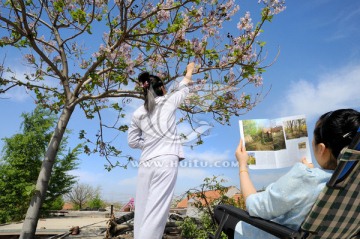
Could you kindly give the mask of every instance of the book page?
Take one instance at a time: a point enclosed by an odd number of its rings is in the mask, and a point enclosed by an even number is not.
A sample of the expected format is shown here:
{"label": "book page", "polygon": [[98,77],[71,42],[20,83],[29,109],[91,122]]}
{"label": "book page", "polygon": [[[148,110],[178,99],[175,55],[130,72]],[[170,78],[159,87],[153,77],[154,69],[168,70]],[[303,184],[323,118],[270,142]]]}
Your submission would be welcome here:
{"label": "book page", "polygon": [[289,167],[298,162],[300,162],[303,157],[306,157],[309,162],[311,162],[310,144],[309,143],[305,116],[301,115],[297,116],[285,117],[271,120],[265,119],[239,120],[240,136],[243,140],[247,151],[250,157],[249,162],[249,168],[254,169],[268,169]]}
{"label": "book page", "polygon": [[266,119],[254,119],[252,120],[240,120],[239,123],[240,133],[240,137],[242,138],[250,158],[248,163],[250,169],[263,169],[276,168],[276,161],[274,149],[274,145],[273,140],[271,136],[271,124],[270,120]]}
{"label": "book page", "polygon": [[295,139],[289,140],[286,142],[287,146],[287,150],[281,150],[276,152],[276,160],[277,168],[289,167],[298,162],[302,162],[301,161],[304,156],[306,158],[308,162],[312,162],[310,150],[310,147],[308,139],[298,138],[300,139]]}

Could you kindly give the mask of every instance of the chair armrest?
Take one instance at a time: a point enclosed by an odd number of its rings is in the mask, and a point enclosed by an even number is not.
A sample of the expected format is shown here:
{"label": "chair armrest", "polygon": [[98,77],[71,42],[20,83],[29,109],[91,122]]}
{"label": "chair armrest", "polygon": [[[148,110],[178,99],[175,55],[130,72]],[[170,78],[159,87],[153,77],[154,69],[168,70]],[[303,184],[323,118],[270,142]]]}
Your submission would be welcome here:
{"label": "chair armrest", "polygon": [[[235,219],[237,224],[238,221],[242,221],[247,223],[280,238],[300,238],[300,233],[297,231],[271,221],[270,221],[256,217],[253,217],[248,214],[248,212],[230,205],[217,205],[214,210],[215,216],[218,220],[218,218],[224,218],[223,215],[226,214]],[[236,224],[230,226],[235,229]],[[220,226],[222,224],[219,222]],[[234,222],[231,223],[234,224]],[[226,222],[225,225],[226,228]]]}

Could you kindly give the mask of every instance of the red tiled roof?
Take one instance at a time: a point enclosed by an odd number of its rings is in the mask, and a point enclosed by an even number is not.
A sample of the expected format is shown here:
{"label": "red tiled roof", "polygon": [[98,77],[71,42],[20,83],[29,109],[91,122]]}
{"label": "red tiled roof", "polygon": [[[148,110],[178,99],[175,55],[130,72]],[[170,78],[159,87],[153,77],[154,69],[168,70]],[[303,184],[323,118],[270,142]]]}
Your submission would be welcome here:
{"label": "red tiled roof", "polygon": [[68,202],[66,202],[63,206],[62,210],[73,210],[74,208],[73,204]]}
{"label": "red tiled roof", "polygon": [[[212,201],[219,198],[220,196],[220,192],[215,190],[210,190],[212,191],[205,191],[205,193],[204,193],[208,201]],[[182,200],[177,204],[177,208],[187,208],[188,204],[188,202],[191,197],[187,196],[189,197],[185,198]],[[241,194],[236,193],[233,197],[236,200],[241,197]],[[197,199],[195,200],[199,200],[203,202],[204,205],[205,203],[203,199]]]}

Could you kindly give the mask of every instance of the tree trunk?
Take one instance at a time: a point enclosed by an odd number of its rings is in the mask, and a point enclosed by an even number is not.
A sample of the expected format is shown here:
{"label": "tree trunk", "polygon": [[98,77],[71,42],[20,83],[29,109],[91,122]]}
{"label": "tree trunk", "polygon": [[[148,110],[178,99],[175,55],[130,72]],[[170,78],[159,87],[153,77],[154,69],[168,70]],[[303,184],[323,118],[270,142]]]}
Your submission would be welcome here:
{"label": "tree trunk", "polygon": [[74,110],[74,106],[70,108],[65,106],[60,116],[59,120],[52,136],[49,143],[40,171],[37,181],[35,191],[33,195],[21,230],[20,239],[34,239],[38,222],[40,209],[45,197],[52,171],[52,170],[59,147],[68,123],[72,114]]}

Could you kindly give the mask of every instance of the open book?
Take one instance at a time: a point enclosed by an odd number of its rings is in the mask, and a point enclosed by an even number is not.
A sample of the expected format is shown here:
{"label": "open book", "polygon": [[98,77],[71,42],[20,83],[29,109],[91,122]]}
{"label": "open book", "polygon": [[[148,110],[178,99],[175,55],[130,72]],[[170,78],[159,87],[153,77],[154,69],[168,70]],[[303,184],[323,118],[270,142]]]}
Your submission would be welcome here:
{"label": "open book", "polygon": [[240,131],[240,135],[243,140],[247,151],[250,157],[249,162],[249,169],[269,169],[289,167],[297,162],[301,162],[302,157],[306,157],[307,161],[311,163],[311,155],[307,129],[306,120],[304,115],[285,117],[274,119],[261,119],[241,120],[239,121]]}

